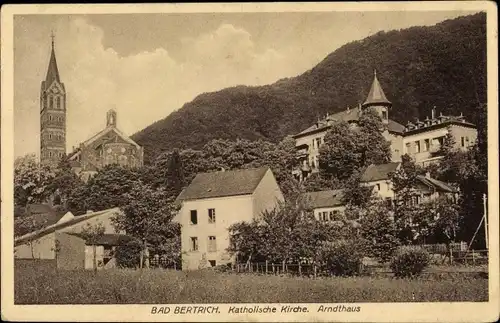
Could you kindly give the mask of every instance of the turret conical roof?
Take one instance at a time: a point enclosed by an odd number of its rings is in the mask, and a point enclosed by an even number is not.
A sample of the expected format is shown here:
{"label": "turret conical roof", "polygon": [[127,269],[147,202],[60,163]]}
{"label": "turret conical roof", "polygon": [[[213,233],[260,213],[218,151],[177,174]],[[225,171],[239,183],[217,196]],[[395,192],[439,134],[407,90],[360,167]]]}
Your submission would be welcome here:
{"label": "turret conical roof", "polygon": [[374,71],[374,79],[372,84],[368,95],[364,103],[363,104],[364,106],[369,105],[381,104],[386,105],[390,105],[391,103],[386,97],[382,88],[378,80],[376,73],[376,71]]}

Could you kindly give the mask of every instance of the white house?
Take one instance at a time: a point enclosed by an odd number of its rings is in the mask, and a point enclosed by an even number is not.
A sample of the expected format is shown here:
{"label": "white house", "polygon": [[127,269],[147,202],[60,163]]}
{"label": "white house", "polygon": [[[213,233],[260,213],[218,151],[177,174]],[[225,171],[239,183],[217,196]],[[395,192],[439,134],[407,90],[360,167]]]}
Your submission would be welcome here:
{"label": "white house", "polygon": [[229,236],[228,229],[232,224],[243,221],[249,221],[260,216],[263,211],[274,209],[280,201],[284,200],[283,195],[271,170],[264,168],[224,171],[198,174],[187,188],[178,196],[177,200],[183,204],[175,220],[181,223],[182,265],[183,270],[191,270],[209,266],[231,263],[233,260],[227,252],[229,245]]}

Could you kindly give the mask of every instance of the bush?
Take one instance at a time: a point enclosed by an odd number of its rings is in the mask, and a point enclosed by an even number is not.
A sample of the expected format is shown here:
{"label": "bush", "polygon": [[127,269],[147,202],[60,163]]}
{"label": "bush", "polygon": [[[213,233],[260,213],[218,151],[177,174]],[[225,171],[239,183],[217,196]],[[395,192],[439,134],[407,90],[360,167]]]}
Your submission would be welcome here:
{"label": "bush", "polygon": [[330,275],[341,276],[352,276],[357,275],[360,273],[362,261],[362,255],[359,249],[360,249],[357,243],[353,241],[343,241],[333,244],[328,244],[322,247],[320,254],[320,260],[323,264],[325,269]]}
{"label": "bush", "polygon": [[116,263],[118,267],[127,268],[138,268],[140,264],[140,259],[141,247],[139,243],[133,240],[126,244],[122,245],[116,247],[115,252]]}
{"label": "bush", "polygon": [[422,248],[418,247],[404,247],[397,251],[395,255],[392,259],[390,265],[391,269],[394,273],[396,277],[401,278],[410,278],[414,277],[419,276],[428,265],[430,261],[430,257],[427,251]]}

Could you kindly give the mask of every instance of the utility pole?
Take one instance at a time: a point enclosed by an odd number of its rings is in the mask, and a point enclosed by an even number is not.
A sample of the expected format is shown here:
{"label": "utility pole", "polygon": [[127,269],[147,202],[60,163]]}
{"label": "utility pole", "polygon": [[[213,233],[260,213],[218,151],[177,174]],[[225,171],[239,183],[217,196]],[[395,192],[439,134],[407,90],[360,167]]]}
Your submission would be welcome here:
{"label": "utility pole", "polygon": [[484,212],[483,210],[485,233],[485,242],[486,248],[488,251],[488,230],[487,211],[487,195],[485,194],[483,194],[483,204]]}

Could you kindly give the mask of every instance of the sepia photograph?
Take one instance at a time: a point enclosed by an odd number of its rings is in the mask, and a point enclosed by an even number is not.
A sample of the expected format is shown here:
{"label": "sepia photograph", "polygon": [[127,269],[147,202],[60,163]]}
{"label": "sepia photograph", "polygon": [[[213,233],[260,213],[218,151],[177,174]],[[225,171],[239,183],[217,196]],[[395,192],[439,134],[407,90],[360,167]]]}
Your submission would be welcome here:
{"label": "sepia photograph", "polygon": [[[467,317],[471,321],[496,321],[499,312],[498,219],[498,153],[497,16],[493,2],[415,4],[387,3],[260,4],[90,5],[39,5],[2,7],[2,162],[2,320],[14,320],[65,320],[198,321],[417,321]],[[418,314],[405,316],[404,306]],[[118,306],[101,309],[92,305]],[[74,311],[60,305],[74,305]]]}

